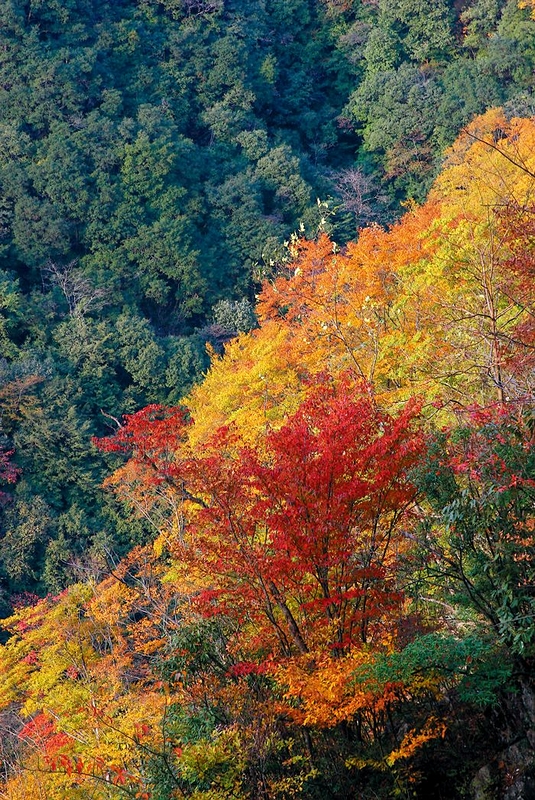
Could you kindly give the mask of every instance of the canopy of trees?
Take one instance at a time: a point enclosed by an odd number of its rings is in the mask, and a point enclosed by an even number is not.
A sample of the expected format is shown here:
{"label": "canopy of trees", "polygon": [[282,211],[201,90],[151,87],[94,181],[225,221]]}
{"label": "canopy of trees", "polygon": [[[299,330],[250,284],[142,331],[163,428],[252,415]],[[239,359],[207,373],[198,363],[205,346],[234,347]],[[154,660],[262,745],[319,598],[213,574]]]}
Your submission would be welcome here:
{"label": "canopy of trees", "polygon": [[[388,230],[373,224],[342,249],[325,234],[290,241],[287,259],[258,295],[258,327],[228,342],[200,384],[175,406],[154,403],[115,420],[113,432],[92,441],[105,458],[117,460],[103,487],[129,524],[144,524],[148,537],[121,559],[110,549],[73,560],[58,551],[55,563],[78,581],[42,599],[27,592],[12,598],[14,613],[4,621],[6,641],[0,651],[1,749],[6,797],[189,798],[196,800],[305,798],[507,798],[528,793],[535,767],[532,744],[535,727],[534,514],[535,485],[532,360],[535,122],[493,111],[473,121],[453,146],[424,206],[414,206]],[[6,495],[25,478],[7,448],[0,463]],[[17,402],[30,419],[40,410],[28,375]],[[25,519],[27,540],[50,521],[34,502]],[[89,432],[73,426],[84,461]],[[7,541],[22,560],[28,552],[14,535]]]}

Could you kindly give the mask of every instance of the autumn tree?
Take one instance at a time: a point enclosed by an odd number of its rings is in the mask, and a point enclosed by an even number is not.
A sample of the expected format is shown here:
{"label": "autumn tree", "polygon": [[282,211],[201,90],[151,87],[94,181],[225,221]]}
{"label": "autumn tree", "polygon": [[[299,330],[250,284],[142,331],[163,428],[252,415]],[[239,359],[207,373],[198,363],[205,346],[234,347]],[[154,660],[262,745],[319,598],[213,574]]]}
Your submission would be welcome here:
{"label": "autumn tree", "polygon": [[[381,653],[396,647],[405,612],[403,587],[397,577],[398,560],[406,548],[406,532],[412,527],[415,490],[407,476],[422,452],[423,440],[416,423],[419,405],[412,401],[395,415],[383,411],[374,398],[370,386],[348,372],[338,379],[323,373],[305,382],[305,398],[277,429],[268,428],[254,447],[244,442],[236,427],[221,428],[202,448],[193,451],[187,440],[191,429],[186,418],[176,417],[179,426],[166,437],[166,423],[161,411],[131,416],[116,436],[102,442],[103,448],[126,451],[131,457],[113,481],[124,498],[166,491],[178,501],[182,518],[179,525],[168,524],[155,544],[158,552],[167,552],[174,561],[169,580],[189,583],[189,609],[207,622],[220,620],[224,636],[214,640],[212,656],[195,667],[196,676],[185,682],[184,646],[167,655],[181,676],[180,687],[189,686],[183,702],[195,709],[203,696],[230,723],[237,713],[241,720],[251,702],[246,677],[261,683],[255,690],[256,704],[262,696],[262,718],[276,724],[278,707],[306,737],[311,726],[322,729],[355,724],[372,742],[385,730],[388,709],[398,698],[384,681],[355,690],[354,674]],[[262,675],[279,685],[285,701],[274,706],[273,692],[262,688]],[[244,689],[229,708],[229,676]]]}
{"label": "autumn tree", "polygon": [[[314,380],[302,405],[278,430],[269,431],[257,451],[243,446],[233,429],[223,429],[214,436],[204,456],[169,459],[169,448],[178,450],[180,443],[171,427],[176,414],[161,421],[152,417],[153,408],[129,418],[125,427],[101,445],[107,449],[131,449],[131,465],[140,471],[140,479],[161,486],[165,480],[188,508],[183,558],[197,558],[214,588],[207,592],[217,608],[218,603],[268,621],[283,653],[306,652],[320,642],[340,653],[371,637],[370,626],[383,625],[379,611],[399,602],[392,588],[393,546],[390,541],[415,494],[404,476],[422,448],[420,436],[413,431],[416,406],[410,403],[398,417],[391,417],[377,407],[369,388],[346,375],[339,383],[324,375]],[[185,417],[178,413],[178,424],[185,426]],[[155,470],[152,480],[147,468]]]}

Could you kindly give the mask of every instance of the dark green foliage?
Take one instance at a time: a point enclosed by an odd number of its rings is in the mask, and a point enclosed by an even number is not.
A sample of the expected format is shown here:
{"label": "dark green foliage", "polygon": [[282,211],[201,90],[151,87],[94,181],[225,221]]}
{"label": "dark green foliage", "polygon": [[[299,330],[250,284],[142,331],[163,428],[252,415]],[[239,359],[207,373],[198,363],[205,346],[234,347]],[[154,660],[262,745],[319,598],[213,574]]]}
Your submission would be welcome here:
{"label": "dark green foliage", "polygon": [[368,686],[383,686],[387,683],[400,681],[410,685],[419,677],[429,680],[434,679],[446,686],[463,702],[483,707],[494,705],[498,702],[500,692],[510,681],[513,665],[504,650],[497,647],[491,637],[485,640],[475,635],[460,637],[432,633],[417,637],[402,650],[378,658],[371,668],[359,670],[355,675],[355,682]]}

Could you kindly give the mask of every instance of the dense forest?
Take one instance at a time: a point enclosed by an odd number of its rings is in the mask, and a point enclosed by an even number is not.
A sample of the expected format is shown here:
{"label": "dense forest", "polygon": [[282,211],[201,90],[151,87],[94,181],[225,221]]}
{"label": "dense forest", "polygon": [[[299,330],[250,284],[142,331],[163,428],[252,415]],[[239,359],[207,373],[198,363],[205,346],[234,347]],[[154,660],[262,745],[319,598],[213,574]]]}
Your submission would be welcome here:
{"label": "dense forest", "polygon": [[0,797],[237,800],[303,798],[525,800],[535,796],[535,424],[533,414],[535,347],[535,11],[519,0],[91,0],[0,0]]}

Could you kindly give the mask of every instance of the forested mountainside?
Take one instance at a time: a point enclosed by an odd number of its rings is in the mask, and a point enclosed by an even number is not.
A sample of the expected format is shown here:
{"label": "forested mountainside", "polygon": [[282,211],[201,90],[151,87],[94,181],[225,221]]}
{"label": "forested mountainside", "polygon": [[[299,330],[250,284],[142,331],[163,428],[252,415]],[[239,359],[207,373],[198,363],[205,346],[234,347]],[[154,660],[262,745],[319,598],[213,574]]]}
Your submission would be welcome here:
{"label": "forested mountainside", "polygon": [[289,256],[284,244],[297,229],[311,238],[324,228],[341,247],[365,224],[394,222],[404,200],[423,200],[447,147],[473,115],[500,104],[507,118],[532,114],[535,24],[516,0],[480,0],[454,3],[443,0],[213,0],[1,0],[0,5],[0,359],[1,447],[13,453],[19,481],[3,488],[12,500],[2,507],[0,553],[3,613],[8,613],[13,593],[59,591],[75,577],[70,565],[88,551],[124,553],[150,536],[150,526],[129,520],[99,488],[107,472],[103,457],[87,444],[92,435],[105,435],[123,413],[132,413],[148,403],[177,404],[208,367],[207,343],[218,352],[233,334],[255,327],[254,298],[263,278],[276,276]]}
{"label": "forested mountainside", "polygon": [[535,351],[535,24],[533,2],[414,0],[132,0],[110,3],[87,0],[0,1],[0,796],[7,799],[280,800],[299,798],[342,800],[526,800],[535,795],[535,423],[533,414]]}
{"label": "forested mountainside", "polygon": [[[291,261],[263,286],[256,308],[259,327],[230,341],[202,380],[178,406],[151,404],[118,420],[114,432],[94,440],[96,449],[118,462],[104,483],[128,519],[143,519],[153,536],[120,559],[91,553],[77,560],[78,582],[40,600],[27,594],[13,598],[17,611],[3,623],[7,641],[0,649],[1,795],[7,799],[44,798],[243,800],[416,798],[422,800],[528,800],[535,781],[535,566],[533,369],[535,346],[535,121],[494,110],[473,121],[453,146],[425,204],[413,207],[387,230],[374,224],[341,249],[324,232],[311,239],[291,237]],[[22,481],[13,455],[5,454],[2,467],[6,479]]]}

